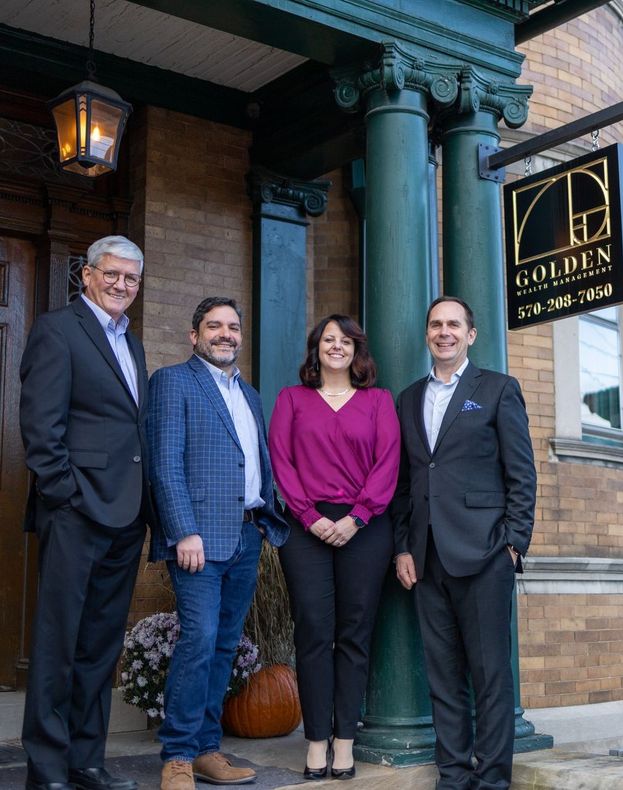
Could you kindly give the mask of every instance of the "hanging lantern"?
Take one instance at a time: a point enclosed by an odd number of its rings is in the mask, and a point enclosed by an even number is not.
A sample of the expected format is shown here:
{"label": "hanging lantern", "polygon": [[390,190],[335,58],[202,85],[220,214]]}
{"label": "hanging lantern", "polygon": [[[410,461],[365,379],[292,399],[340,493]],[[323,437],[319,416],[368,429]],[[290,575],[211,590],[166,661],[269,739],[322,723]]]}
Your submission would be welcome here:
{"label": "hanging lantern", "polygon": [[66,171],[92,177],[116,170],[120,143],[127,119],[132,109],[131,105],[123,100],[115,91],[95,82],[95,66],[93,58],[94,30],[94,0],[90,0],[90,20],[89,57],[87,61],[88,79],[66,90],[47,104],[53,115],[56,126],[61,167]]}
{"label": "hanging lantern", "polygon": [[88,79],[79,84],[69,88],[48,104],[56,124],[61,167],[65,170],[87,176],[94,177],[116,169],[121,138],[132,107],[114,91]]}

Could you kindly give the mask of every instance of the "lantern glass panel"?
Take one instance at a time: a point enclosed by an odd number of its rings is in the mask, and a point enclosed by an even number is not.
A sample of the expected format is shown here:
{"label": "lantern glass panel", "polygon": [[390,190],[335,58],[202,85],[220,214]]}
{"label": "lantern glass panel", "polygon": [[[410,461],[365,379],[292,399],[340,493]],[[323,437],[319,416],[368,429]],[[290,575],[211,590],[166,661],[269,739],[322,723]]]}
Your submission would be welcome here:
{"label": "lantern glass panel", "polygon": [[77,152],[75,107],[73,96],[52,109],[57,130],[58,142],[61,163],[76,156]]}
{"label": "lantern glass panel", "polygon": [[87,154],[87,120],[88,116],[87,109],[87,95],[81,94],[77,96],[77,100],[79,123],[79,151],[80,157],[85,157]]}
{"label": "lantern glass panel", "polygon": [[94,98],[91,102],[90,141],[90,156],[113,163],[118,137],[118,132],[123,113],[121,109]]}

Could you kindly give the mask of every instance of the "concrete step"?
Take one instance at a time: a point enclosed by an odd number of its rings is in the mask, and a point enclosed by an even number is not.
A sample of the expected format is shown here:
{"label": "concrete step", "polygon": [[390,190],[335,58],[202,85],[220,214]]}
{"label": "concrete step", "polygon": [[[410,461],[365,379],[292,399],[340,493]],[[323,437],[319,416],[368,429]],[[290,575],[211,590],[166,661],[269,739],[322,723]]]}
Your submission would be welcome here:
{"label": "concrete step", "polygon": [[[623,790],[623,757],[609,756],[609,749],[619,749],[623,754],[623,701],[596,705],[526,711],[526,718],[534,723],[537,730],[555,736],[555,749],[515,755],[512,790]],[[146,717],[124,704],[116,691],[112,726],[107,745],[107,765],[110,772],[136,779],[142,789],[159,787],[160,768],[159,747],[154,730],[146,730]],[[233,757],[235,763],[254,766],[259,774],[254,790],[300,790],[306,749],[303,732],[299,729],[290,735],[282,738],[255,740],[227,737],[223,739],[223,751]],[[434,790],[437,773],[433,765],[399,768],[357,763],[357,777],[352,786],[358,790]],[[0,733],[9,733],[10,738],[0,734],[0,742],[19,737],[23,695],[7,692],[0,695]],[[25,774],[24,755],[14,742],[15,759],[0,768],[0,789],[5,790],[23,790]],[[314,785],[335,787],[335,782],[328,779]],[[128,726],[130,731],[118,731]]]}

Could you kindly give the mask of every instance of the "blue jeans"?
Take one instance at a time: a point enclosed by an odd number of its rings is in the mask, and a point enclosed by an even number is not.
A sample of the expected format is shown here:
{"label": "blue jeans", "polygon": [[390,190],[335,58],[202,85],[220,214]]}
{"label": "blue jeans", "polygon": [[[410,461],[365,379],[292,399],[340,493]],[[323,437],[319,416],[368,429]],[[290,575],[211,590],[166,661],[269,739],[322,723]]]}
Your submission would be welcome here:
{"label": "blue jeans", "polygon": [[233,661],[245,618],[255,590],[262,536],[252,523],[243,523],[239,543],[232,557],[225,561],[207,561],[203,570],[192,574],[179,568],[175,560],[167,563],[175,592],[181,629],[171,660],[164,696],[165,719],[159,730],[159,737],[162,744],[161,756],[164,761],[175,759],[191,761],[198,755],[219,750],[222,735],[221,718],[223,701],[229,681]]}

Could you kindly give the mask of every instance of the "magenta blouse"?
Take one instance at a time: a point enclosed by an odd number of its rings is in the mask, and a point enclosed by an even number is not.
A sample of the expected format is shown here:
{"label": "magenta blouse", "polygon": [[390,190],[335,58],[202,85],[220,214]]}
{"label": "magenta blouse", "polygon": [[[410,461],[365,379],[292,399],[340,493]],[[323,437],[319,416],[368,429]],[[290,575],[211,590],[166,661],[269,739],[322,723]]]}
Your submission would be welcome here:
{"label": "magenta blouse", "polygon": [[293,514],[307,529],[322,516],[315,508],[316,502],[353,504],[352,513],[366,522],[385,511],[393,495],[397,480],[400,451],[399,423],[390,391],[376,388],[360,389],[336,413],[315,389],[300,385],[285,388],[277,396],[269,431],[269,446],[274,475],[281,493]]}

